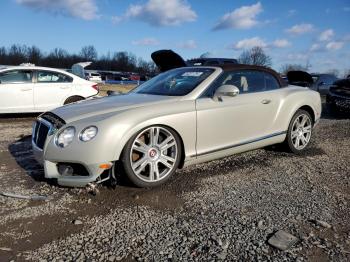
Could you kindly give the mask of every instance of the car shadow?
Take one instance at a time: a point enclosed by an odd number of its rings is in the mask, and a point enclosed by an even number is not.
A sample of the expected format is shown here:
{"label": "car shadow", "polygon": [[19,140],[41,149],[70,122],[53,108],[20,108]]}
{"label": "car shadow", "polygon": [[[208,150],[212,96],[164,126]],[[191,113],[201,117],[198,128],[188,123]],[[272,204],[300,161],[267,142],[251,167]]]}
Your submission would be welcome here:
{"label": "car shadow", "polygon": [[14,158],[16,162],[26,173],[29,176],[36,181],[41,182],[45,182],[49,184],[55,184],[54,181],[45,178],[44,173],[43,167],[35,160],[32,149],[31,142],[31,136],[25,136],[10,144],[8,147],[10,153]]}
{"label": "car shadow", "polygon": [[34,118],[38,117],[41,113],[10,113],[6,114],[0,114],[0,119],[13,119],[13,118],[17,119],[30,118]]}

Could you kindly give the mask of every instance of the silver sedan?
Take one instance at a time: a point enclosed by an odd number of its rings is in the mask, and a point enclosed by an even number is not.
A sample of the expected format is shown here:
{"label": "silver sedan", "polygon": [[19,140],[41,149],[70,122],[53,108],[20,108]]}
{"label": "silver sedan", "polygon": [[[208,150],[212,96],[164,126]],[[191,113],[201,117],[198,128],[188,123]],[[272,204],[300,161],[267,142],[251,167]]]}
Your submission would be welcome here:
{"label": "silver sedan", "polygon": [[130,179],[136,186],[143,187],[156,186],[168,180],[178,168],[212,160],[238,153],[280,143],[291,152],[300,153],[307,147],[312,136],[313,128],[320,118],[321,110],[321,102],[319,93],[302,87],[288,86],[273,70],[261,67],[241,65],[222,66],[214,67],[188,67],[178,68],[162,73],[126,94],[106,97],[65,106],[43,114],[38,118],[33,128],[32,143],[36,159],[43,164],[46,178],[55,178],[61,186],[85,186],[91,182],[99,182],[115,177],[118,172]]}

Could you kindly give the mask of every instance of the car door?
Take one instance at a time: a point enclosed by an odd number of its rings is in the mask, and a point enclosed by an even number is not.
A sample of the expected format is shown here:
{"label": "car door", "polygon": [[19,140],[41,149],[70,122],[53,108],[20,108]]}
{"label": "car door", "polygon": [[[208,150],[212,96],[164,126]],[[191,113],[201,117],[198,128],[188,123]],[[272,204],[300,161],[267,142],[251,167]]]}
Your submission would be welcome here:
{"label": "car door", "polygon": [[57,107],[62,106],[66,98],[68,98],[72,90],[72,83],[73,79],[69,76],[62,73],[53,71],[45,70],[36,70],[36,80],[34,86],[34,105],[37,111],[45,111],[50,110]]}
{"label": "car door", "polygon": [[33,70],[23,70],[17,69],[15,70],[10,70],[4,71],[0,73],[0,113],[7,113],[14,112],[12,113],[21,112],[30,112],[34,110],[33,97],[33,81],[32,83],[33,75]]}
{"label": "car door", "polygon": [[[242,70],[223,73],[213,84],[203,96],[196,100],[197,120],[197,154],[199,155],[228,148],[262,139],[275,133],[273,126],[279,106],[282,94],[279,83],[275,77],[267,73],[251,70]],[[236,85],[241,93],[234,97],[225,96],[220,100],[213,98],[213,94],[218,87],[225,84]]]}

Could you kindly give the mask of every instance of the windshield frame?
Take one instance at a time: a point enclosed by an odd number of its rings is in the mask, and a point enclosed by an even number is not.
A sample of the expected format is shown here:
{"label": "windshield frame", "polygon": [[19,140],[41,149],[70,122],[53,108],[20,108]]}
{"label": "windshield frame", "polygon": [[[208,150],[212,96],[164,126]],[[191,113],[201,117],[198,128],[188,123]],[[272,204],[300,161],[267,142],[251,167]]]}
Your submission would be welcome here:
{"label": "windshield frame", "polygon": [[[211,76],[213,75],[216,70],[212,67],[179,67],[181,68],[177,68],[161,73],[153,78],[147,81],[130,91],[132,93],[151,95],[167,96],[176,97],[180,97],[188,95],[198,88],[201,84]],[[186,73],[190,73],[199,72],[205,75],[197,81],[187,92],[177,94],[154,92],[145,91],[143,92],[140,90],[156,85],[157,81],[166,83],[167,79],[167,78],[171,77],[171,74],[177,73],[176,72],[182,76]],[[164,76],[169,75],[169,77]],[[200,77],[201,75],[197,76]]]}

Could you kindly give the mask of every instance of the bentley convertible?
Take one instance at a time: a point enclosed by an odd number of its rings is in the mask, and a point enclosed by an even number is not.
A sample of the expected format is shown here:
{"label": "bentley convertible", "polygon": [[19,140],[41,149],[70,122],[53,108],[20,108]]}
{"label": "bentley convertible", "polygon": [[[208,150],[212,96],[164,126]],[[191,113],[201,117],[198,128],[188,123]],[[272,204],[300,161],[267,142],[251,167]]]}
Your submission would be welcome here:
{"label": "bentley convertible", "polygon": [[59,185],[83,187],[92,182],[100,182],[115,176],[122,166],[122,174],[138,187],[151,187],[166,182],[178,168],[225,157],[234,154],[275,144],[282,144],[290,151],[297,154],[303,151],[309,145],[313,130],[321,116],[321,102],[319,93],[303,87],[287,85],[275,71],[263,67],[234,64],[216,66],[180,67],[162,73],[126,94],[79,102],[52,110],[39,116],[33,127],[32,144],[36,159],[43,164],[46,178],[56,178]]}

